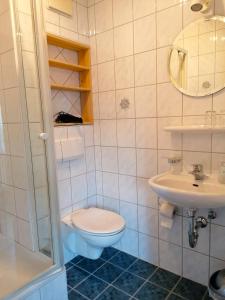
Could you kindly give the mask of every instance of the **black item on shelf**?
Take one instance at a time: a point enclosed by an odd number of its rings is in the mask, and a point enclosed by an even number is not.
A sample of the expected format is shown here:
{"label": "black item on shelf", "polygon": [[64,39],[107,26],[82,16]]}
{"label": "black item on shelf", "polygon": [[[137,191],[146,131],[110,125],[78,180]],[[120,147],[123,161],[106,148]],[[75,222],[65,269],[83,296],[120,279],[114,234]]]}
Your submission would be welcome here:
{"label": "black item on shelf", "polygon": [[77,117],[68,113],[62,111],[58,113],[57,114],[55,120],[56,123],[83,123],[83,121],[81,117]]}

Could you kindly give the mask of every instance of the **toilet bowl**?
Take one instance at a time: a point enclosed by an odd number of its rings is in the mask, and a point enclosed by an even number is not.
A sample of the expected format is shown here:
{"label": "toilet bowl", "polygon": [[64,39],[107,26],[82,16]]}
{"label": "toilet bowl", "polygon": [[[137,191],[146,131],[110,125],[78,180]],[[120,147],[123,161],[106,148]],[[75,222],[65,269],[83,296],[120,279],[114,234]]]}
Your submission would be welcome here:
{"label": "toilet bowl", "polygon": [[62,219],[63,228],[63,232],[64,248],[74,254],[81,255],[91,259],[96,259],[100,257],[102,252],[105,247],[111,246],[119,241],[123,234],[125,229],[125,222],[122,216],[114,212],[98,208],[91,207],[93,208],[81,209],[72,213],[68,215]]}

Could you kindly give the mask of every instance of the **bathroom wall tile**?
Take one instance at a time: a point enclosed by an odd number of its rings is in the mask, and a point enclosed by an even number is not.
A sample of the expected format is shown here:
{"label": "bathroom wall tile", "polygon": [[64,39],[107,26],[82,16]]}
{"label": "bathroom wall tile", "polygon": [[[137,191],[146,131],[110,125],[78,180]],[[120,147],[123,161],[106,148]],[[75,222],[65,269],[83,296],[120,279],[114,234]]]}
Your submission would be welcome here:
{"label": "bathroom wall tile", "polygon": [[[29,221],[30,217],[29,204],[29,194],[27,191],[20,189],[15,188],[15,202],[16,214],[18,217],[27,221]],[[12,197],[13,196],[9,197],[12,198]]]}
{"label": "bathroom wall tile", "polygon": [[84,174],[86,171],[85,157],[83,156],[78,159],[73,160],[69,162],[70,168],[70,173],[71,177],[74,177],[75,176]]}
{"label": "bathroom wall tile", "polygon": [[158,12],[160,10],[162,10],[168,8],[175,5],[179,3],[179,0],[156,0],[157,6],[156,4]]}
{"label": "bathroom wall tile", "polygon": [[154,49],[156,48],[156,25],[155,14],[139,19],[134,22],[134,53],[138,53]]}
{"label": "bathroom wall tile", "polygon": [[102,156],[102,170],[105,171],[117,173],[118,171],[118,163],[117,148],[115,147],[103,147],[101,148]]}
{"label": "bathroom wall tile", "polygon": [[138,204],[144,206],[151,207],[157,209],[158,207],[158,198],[156,194],[152,191],[148,182],[148,179],[141,178],[137,178],[137,184],[138,200]]}
{"label": "bathroom wall tile", "polygon": [[[128,228],[126,228],[124,235],[121,241],[121,250],[129,254],[137,257],[138,255],[138,232],[130,229]],[[131,242],[132,240],[132,244]]]}
{"label": "bathroom wall tile", "polygon": [[118,59],[115,62],[115,68],[116,88],[118,89],[122,89],[132,87],[134,86],[134,68],[133,57],[131,56],[127,57],[126,57]]}
{"label": "bathroom wall tile", "polygon": [[158,243],[158,239],[157,239],[141,233],[139,233],[139,257],[144,260],[152,264],[158,265],[159,260],[158,251],[159,248]]}
{"label": "bathroom wall tile", "polygon": [[132,203],[137,203],[137,188],[136,177],[124,175],[119,175],[119,188],[120,200],[121,200]]}
{"label": "bathroom wall tile", "polygon": [[36,58],[34,54],[30,52],[26,51],[23,51],[23,65],[24,69],[25,83],[27,87],[38,87],[38,75],[36,62]]}
{"label": "bathroom wall tile", "polygon": [[88,15],[87,8],[81,5],[80,6],[77,2],[77,8],[78,24],[78,31],[79,33],[84,35],[88,35],[89,30],[88,29]]}
{"label": "bathroom wall tile", "polygon": [[97,53],[97,57],[98,63],[100,63],[111,60],[114,58],[113,39],[113,30],[109,30],[109,31],[104,32],[96,35]]}
{"label": "bathroom wall tile", "polygon": [[115,93],[114,91],[111,91],[107,92],[99,93],[99,100],[100,118],[103,119],[115,119],[116,117],[116,110],[115,97]]}
{"label": "bathroom wall tile", "polygon": [[[165,10],[157,13],[157,46],[160,47],[166,46],[172,44],[172,43],[174,39],[181,30],[182,28],[182,7],[179,5],[172,7]],[[164,33],[166,32],[167,34]]]}
{"label": "bathroom wall tile", "polygon": [[116,26],[127,23],[131,21],[132,21],[133,16],[132,11],[132,0],[113,0],[113,12],[114,26]]}
{"label": "bathroom wall tile", "polygon": [[29,223],[28,222],[21,219],[17,219],[18,233],[18,237],[19,243],[25,247],[26,248],[32,250],[32,236],[31,227]]}
{"label": "bathroom wall tile", "polygon": [[21,37],[22,49],[25,50],[30,51],[34,51],[34,37],[33,33],[32,20],[31,16],[28,15],[23,13],[19,13],[20,25]]}
{"label": "bathroom wall tile", "polygon": [[95,15],[96,27],[96,31],[97,33],[105,31],[112,28],[113,24],[112,7],[112,0],[105,0],[96,4],[95,9]]}
{"label": "bathroom wall tile", "polygon": [[220,259],[225,260],[225,240],[220,237],[223,236],[225,231],[225,227],[220,226],[212,224],[211,227],[211,239],[210,250],[210,254],[214,257]]}
{"label": "bathroom wall tile", "polygon": [[88,197],[91,197],[96,195],[96,181],[95,172],[93,171],[88,173],[87,174],[87,187]]}
{"label": "bathroom wall tile", "polygon": [[[156,83],[156,52],[157,51],[154,50],[150,51],[135,55],[135,86],[140,86],[152,84]],[[145,67],[148,66],[147,68]]]}
{"label": "bathroom wall tile", "polygon": [[97,195],[102,195],[103,191],[103,176],[102,172],[98,171],[96,171],[96,183]]}
{"label": "bathroom wall tile", "polygon": [[[174,221],[173,225],[171,229],[166,228],[162,226],[161,225],[162,216],[160,214],[159,219],[159,238],[162,240],[170,242],[180,246],[182,245],[182,217],[177,215],[174,216]],[[185,235],[188,231],[189,230],[184,231],[184,233]]]}
{"label": "bathroom wall tile", "polygon": [[183,149],[189,151],[195,151],[210,152],[211,150],[211,135],[209,134],[205,134],[200,136],[191,134],[185,134],[183,137]]}
{"label": "bathroom wall tile", "polygon": [[95,120],[100,118],[100,114],[99,99],[99,94],[97,93],[93,93],[93,110],[94,118]]}
{"label": "bathroom wall tile", "polygon": [[167,62],[170,49],[170,47],[162,47],[164,48],[157,49],[157,82],[159,83],[168,82],[170,81],[168,71],[168,64]]}
{"label": "bathroom wall tile", "polygon": [[158,148],[161,149],[171,149],[176,150],[181,149],[182,145],[182,135],[178,133],[173,133],[165,131],[165,129],[163,129],[167,126],[177,125],[181,125],[182,119],[179,117],[168,117],[166,118],[158,118]]}
{"label": "bathroom wall tile", "polygon": [[[133,118],[135,117],[135,113],[134,88],[129,88],[131,89],[126,89],[116,90],[116,103],[117,117],[118,119],[129,118]],[[129,105],[128,108],[122,108],[121,104],[124,99],[128,100],[129,101]]]}
{"label": "bathroom wall tile", "polygon": [[114,120],[103,120],[100,122],[101,134],[101,145],[104,146],[115,146],[117,145],[116,130],[116,121]]}
{"label": "bathroom wall tile", "polygon": [[[83,129],[84,133],[84,137],[85,145],[86,147],[91,146],[95,145],[94,144],[94,137],[93,126],[84,126]],[[80,130],[81,130],[81,131],[79,135],[83,136],[82,131],[82,126]],[[69,131],[68,132],[69,134]]]}
{"label": "bathroom wall tile", "polygon": [[62,27],[69,30],[73,29],[73,31],[77,32],[77,16],[76,3],[73,3],[73,17],[71,18],[69,18],[65,15],[61,15],[59,16],[60,20],[60,27]]}
{"label": "bathroom wall tile", "polygon": [[170,83],[165,83],[163,84],[159,84],[157,89],[158,95],[158,99],[157,103],[158,107],[158,116],[181,116],[182,114],[182,96],[176,88]]}
{"label": "bathroom wall tile", "polygon": [[[42,118],[41,111],[40,103],[40,99],[39,90],[37,89],[30,88],[26,88],[26,94],[28,113],[28,117],[30,122],[41,122]],[[10,115],[12,114],[13,117],[14,118],[12,119],[20,117],[20,111],[18,108],[17,112],[17,116],[11,113],[14,112],[10,106]],[[16,102],[19,100],[14,99],[15,101],[14,104],[16,108],[17,106]],[[10,95],[9,97],[11,99],[12,99]],[[7,97],[6,94],[5,97]]]}
{"label": "bathroom wall tile", "polygon": [[212,137],[212,151],[215,152],[225,153],[225,146],[224,137],[225,135],[221,133],[222,134],[217,133],[219,134],[213,134]]}
{"label": "bathroom wall tile", "polygon": [[149,178],[157,174],[157,151],[150,149],[137,149],[137,176],[147,178]]}
{"label": "bathroom wall tile", "polygon": [[183,251],[183,275],[184,277],[197,282],[204,285],[207,285],[208,281],[209,271],[209,256],[204,255],[184,248]]}
{"label": "bathroom wall tile", "polygon": [[107,210],[113,211],[117,213],[119,213],[119,200],[107,197],[103,197],[104,206],[103,204],[104,209],[109,209]]}
{"label": "bathroom wall tile", "polygon": [[117,27],[114,30],[114,40],[115,54],[115,58],[120,58],[126,56],[132,55],[133,53],[133,25],[132,23],[128,23],[128,24]]}
{"label": "bathroom wall tile", "polygon": [[166,242],[161,240],[159,240],[159,251],[160,267],[176,274],[181,275],[182,269],[182,248],[178,246],[171,243]]}
{"label": "bathroom wall tile", "polygon": [[9,10],[0,15],[0,35],[1,37],[4,41],[4,43],[1,43],[0,50],[0,54],[1,54],[12,49],[13,47],[13,43],[12,26],[10,12]]}
{"label": "bathroom wall tile", "polygon": [[3,86],[6,90],[8,88],[17,87],[18,86],[18,82],[17,73],[15,72],[16,68],[14,52],[13,50],[10,51],[5,53],[1,55],[0,56],[1,65],[2,73]]}
{"label": "bathroom wall tile", "polygon": [[80,176],[73,177],[71,178],[72,192],[72,203],[76,203],[87,198],[87,183],[86,176],[84,175],[78,175]]}
{"label": "bathroom wall tile", "polygon": [[150,208],[139,206],[138,213],[138,224],[139,228],[138,228],[140,232],[151,235],[151,236],[158,237],[158,210]]}
{"label": "bathroom wall tile", "polygon": [[[136,122],[136,146],[139,148],[151,148],[153,149],[157,147],[157,129],[156,118],[146,118],[142,119],[137,119]],[[146,135],[146,132],[148,132],[148,135]]]}
{"label": "bathroom wall tile", "polygon": [[86,166],[87,172],[95,171],[95,151],[94,147],[87,147],[86,150]]}
{"label": "bathroom wall tile", "polygon": [[120,213],[124,218],[126,222],[126,226],[130,229],[137,230],[138,223],[137,216],[137,205],[134,205],[134,204],[122,201],[120,201]]}
{"label": "bathroom wall tile", "polygon": [[95,164],[96,170],[101,170],[102,166],[101,159],[101,147],[97,146],[95,146]]}
{"label": "bathroom wall tile", "polygon": [[98,79],[99,91],[101,92],[105,91],[114,90],[115,86],[114,66],[114,62],[112,61],[104,63],[98,65]]}
{"label": "bathroom wall tile", "polygon": [[155,0],[151,0],[147,1],[143,0],[134,0],[133,3],[133,11],[134,17],[135,19],[140,18],[147,15],[151,14],[155,12],[156,5],[155,4]]}
{"label": "bathroom wall tile", "polygon": [[204,172],[209,173],[210,173],[210,153],[198,152],[190,152],[184,151],[183,154],[183,166],[184,170],[188,172],[188,171],[192,170],[192,165],[198,163],[202,164],[204,168]]}
{"label": "bathroom wall tile", "polygon": [[116,199],[120,198],[119,197],[119,192],[118,179],[118,175],[116,174],[109,173],[103,172],[103,195],[109,197]]}
{"label": "bathroom wall tile", "polygon": [[[21,157],[12,157],[12,169],[14,185],[19,188],[25,189],[28,187],[28,183],[26,163],[25,159]],[[35,165],[34,166],[34,170],[36,170]]]}
{"label": "bathroom wall tile", "polygon": [[212,110],[212,96],[210,96],[202,98],[197,98],[191,97],[184,95],[183,98],[183,114],[186,115],[204,115],[206,111]]}
{"label": "bathroom wall tile", "polygon": [[156,85],[152,85],[150,86],[136,87],[135,90],[135,101],[136,117],[138,118],[151,117],[155,117],[156,115]]}
{"label": "bathroom wall tile", "polygon": [[66,179],[68,180],[60,181],[58,183],[58,189],[59,197],[60,209],[63,209],[68,207],[71,206],[72,202],[71,184],[70,179]]}
{"label": "bathroom wall tile", "polygon": [[135,147],[135,120],[133,119],[120,119],[122,120],[117,120],[117,134],[118,146],[121,147]]}
{"label": "bathroom wall tile", "polygon": [[131,175],[135,176],[136,174],[136,149],[132,148],[118,148],[118,156],[119,168],[119,172],[120,174]]}

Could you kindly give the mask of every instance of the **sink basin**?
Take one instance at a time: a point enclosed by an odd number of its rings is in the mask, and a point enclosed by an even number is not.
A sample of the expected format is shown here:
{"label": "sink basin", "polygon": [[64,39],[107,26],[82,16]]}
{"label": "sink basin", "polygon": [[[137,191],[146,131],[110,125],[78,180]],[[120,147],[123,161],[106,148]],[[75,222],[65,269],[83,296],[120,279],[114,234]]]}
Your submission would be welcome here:
{"label": "sink basin", "polygon": [[188,174],[180,174],[164,173],[154,177],[149,180],[149,183],[154,192],[159,196],[178,206],[190,208],[214,208],[221,207],[225,206],[225,184],[220,184],[218,181],[216,176],[214,177],[212,176],[208,177],[202,181],[195,181],[193,176]]}

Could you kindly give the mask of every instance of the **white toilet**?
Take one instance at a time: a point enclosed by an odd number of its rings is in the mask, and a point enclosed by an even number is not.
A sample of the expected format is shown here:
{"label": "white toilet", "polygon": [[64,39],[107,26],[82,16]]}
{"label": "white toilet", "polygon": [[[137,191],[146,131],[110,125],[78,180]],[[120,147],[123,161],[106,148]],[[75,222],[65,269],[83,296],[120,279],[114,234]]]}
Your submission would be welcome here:
{"label": "white toilet", "polygon": [[91,259],[96,259],[100,257],[104,247],[108,247],[111,246],[119,241],[123,234],[125,229],[125,221],[122,216],[114,212],[98,208],[91,207],[93,208],[81,209],[72,213],[68,215],[62,219],[63,229],[62,227],[62,232],[64,243],[64,247],[66,251],[70,251],[73,255],[75,254],[84,256]]}

